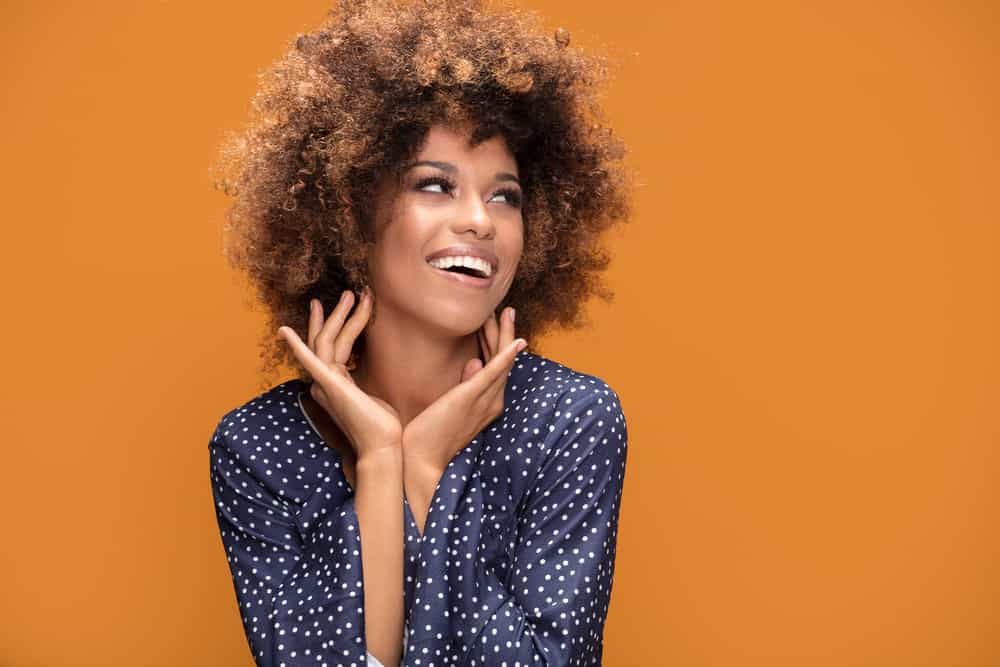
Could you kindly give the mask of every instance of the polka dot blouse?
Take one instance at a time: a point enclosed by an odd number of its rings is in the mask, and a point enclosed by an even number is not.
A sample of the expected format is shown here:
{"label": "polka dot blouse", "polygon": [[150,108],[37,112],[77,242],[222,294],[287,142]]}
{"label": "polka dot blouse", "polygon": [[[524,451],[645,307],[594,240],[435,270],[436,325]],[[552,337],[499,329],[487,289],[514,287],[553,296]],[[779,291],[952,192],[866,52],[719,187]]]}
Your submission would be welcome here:
{"label": "polka dot blouse", "polygon": [[[599,377],[578,372],[542,356],[520,351],[507,379],[503,412],[452,458],[436,487],[421,537],[408,503],[404,498],[404,580],[402,586],[406,614],[403,667],[571,665],[600,665],[614,572],[617,529],[626,462],[627,430],[618,395]],[[248,642],[258,666],[378,666],[366,647],[361,545],[353,490],[344,476],[338,451],[326,446],[301,406],[308,384],[294,378],[273,387],[223,416],[209,442],[211,482],[219,528]]]}

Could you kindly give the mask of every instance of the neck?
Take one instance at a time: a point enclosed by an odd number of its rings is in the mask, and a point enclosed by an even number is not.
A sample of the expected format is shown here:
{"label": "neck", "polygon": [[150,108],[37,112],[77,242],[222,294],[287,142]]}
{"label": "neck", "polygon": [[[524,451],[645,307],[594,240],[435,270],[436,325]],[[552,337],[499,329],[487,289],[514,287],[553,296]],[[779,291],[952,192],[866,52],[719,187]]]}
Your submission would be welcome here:
{"label": "neck", "polygon": [[428,406],[449,390],[460,383],[463,368],[470,359],[482,358],[476,333],[456,338],[421,326],[414,322],[404,322],[384,310],[379,310],[377,318],[369,323],[364,332],[365,340],[364,352],[352,374],[354,381],[362,390],[387,402],[398,412],[403,427]]}

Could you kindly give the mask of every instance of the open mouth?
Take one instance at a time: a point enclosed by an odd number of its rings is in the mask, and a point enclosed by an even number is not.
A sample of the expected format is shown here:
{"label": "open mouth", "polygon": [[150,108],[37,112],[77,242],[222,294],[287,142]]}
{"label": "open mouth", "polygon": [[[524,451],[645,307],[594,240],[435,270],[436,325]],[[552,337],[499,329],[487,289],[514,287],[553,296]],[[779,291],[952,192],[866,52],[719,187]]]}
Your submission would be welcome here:
{"label": "open mouth", "polygon": [[440,270],[443,270],[454,273],[458,273],[485,279],[488,277],[485,272],[478,268],[462,266],[453,266]]}
{"label": "open mouth", "polygon": [[480,268],[459,265],[443,267],[435,266],[429,262],[428,263],[435,272],[462,284],[477,286],[489,286],[493,281],[493,274],[487,275],[487,272]]}

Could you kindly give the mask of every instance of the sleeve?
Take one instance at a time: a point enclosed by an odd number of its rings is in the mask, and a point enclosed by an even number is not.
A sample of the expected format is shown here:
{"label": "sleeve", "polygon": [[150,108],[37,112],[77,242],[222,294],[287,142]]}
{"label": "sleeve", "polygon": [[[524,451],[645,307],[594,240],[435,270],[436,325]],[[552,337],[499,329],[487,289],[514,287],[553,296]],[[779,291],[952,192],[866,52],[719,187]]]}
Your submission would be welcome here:
{"label": "sleeve", "polygon": [[603,651],[603,631],[610,600],[614,570],[618,521],[627,453],[627,429],[618,396],[604,384],[605,390],[574,399],[563,395],[554,430],[549,433],[556,440],[520,510],[512,564],[505,581],[498,580],[492,570],[483,570],[479,576],[493,579],[481,583],[489,589],[504,591],[506,598],[475,635],[463,664],[482,666],[519,665],[600,665]]}
{"label": "sleeve", "polygon": [[[337,505],[312,512],[312,529],[304,536],[298,516],[307,515],[302,506],[281,494],[283,473],[280,465],[233,445],[237,440],[224,434],[220,424],[209,443],[211,482],[218,524],[246,636],[256,665],[263,667],[330,664],[365,666],[367,650],[364,640],[363,596],[359,532],[352,496],[337,499]],[[311,511],[308,499],[302,503]]]}

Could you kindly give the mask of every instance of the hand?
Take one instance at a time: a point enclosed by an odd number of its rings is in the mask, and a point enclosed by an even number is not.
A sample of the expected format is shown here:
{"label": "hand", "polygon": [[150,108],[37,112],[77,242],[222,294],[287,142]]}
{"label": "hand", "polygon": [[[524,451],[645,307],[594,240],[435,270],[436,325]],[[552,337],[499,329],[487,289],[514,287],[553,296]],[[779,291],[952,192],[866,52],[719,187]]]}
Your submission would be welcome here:
{"label": "hand", "polygon": [[368,322],[372,309],[372,293],[366,286],[356,312],[344,323],[354,299],[353,291],[346,290],[325,323],[322,304],[317,300],[311,300],[308,333],[309,345],[305,344],[292,328],[285,326],[279,327],[279,333],[311,377],[310,394],[326,411],[348,439],[359,461],[365,455],[386,447],[399,447],[402,439],[402,428],[398,413],[386,402],[365,392],[355,383],[346,366],[355,341]]}
{"label": "hand", "polygon": [[461,382],[431,404],[407,424],[403,433],[403,454],[409,461],[417,461],[422,466],[429,466],[437,473],[442,473],[452,458],[479,432],[502,413],[504,392],[508,375],[516,355],[527,343],[522,339],[514,339],[514,323],[509,317],[514,309],[505,309],[498,327],[495,315],[491,315],[476,333],[487,365],[477,358],[470,359],[463,368]]}

